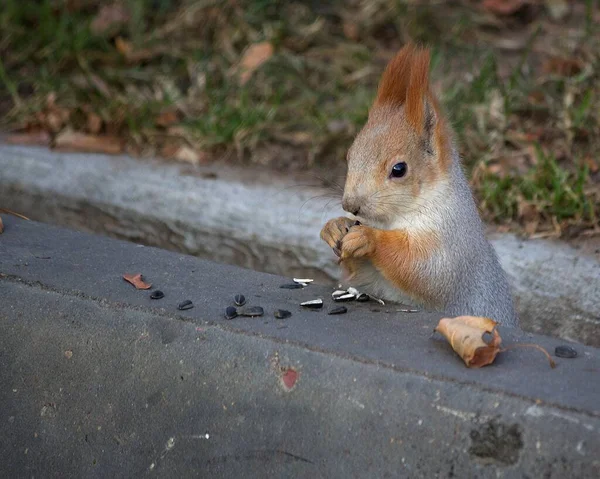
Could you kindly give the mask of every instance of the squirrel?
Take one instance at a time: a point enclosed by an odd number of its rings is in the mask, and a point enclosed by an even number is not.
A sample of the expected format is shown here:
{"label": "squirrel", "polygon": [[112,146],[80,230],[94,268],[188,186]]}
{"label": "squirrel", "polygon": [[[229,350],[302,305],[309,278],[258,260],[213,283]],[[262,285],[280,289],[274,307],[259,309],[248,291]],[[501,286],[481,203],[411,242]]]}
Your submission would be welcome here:
{"label": "squirrel", "polygon": [[429,86],[430,51],[410,43],[402,48],[388,64],[380,81],[376,97],[370,109],[366,123],[347,152],[347,173],[342,200],[342,208],[351,215],[329,220],[321,230],[321,237],[338,256],[347,282],[366,292],[387,300],[415,305],[457,316],[468,315],[489,317],[504,326],[519,327],[508,279],[491,244],[485,238],[483,225],[467,180],[463,171],[452,128],[443,113],[439,102]]}

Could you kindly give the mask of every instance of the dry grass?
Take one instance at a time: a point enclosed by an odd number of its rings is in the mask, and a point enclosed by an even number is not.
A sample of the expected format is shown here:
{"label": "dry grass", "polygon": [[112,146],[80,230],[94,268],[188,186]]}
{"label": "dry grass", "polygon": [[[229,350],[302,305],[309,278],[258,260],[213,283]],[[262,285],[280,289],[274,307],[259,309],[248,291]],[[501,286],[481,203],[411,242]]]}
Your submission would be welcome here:
{"label": "dry grass", "polygon": [[[523,228],[529,235],[575,235],[597,233],[600,210],[600,73],[600,14],[596,1],[569,2],[569,11],[557,20],[544,1],[529,2],[512,15],[498,16],[483,8],[481,2],[462,0],[453,2],[376,0],[313,2],[262,0],[129,0],[118,3],[89,0],[38,1],[6,0],[0,14],[0,106],[5,128],[34,133],[54,146],[73,136],[72,131],[83,132],[117,147],[140,156],[156,154],[185,161],[209,161],[217,155],[239,162],[262,164],[287,171],[310,168],[340,174],[345,151],[364,120],[384,64],[407,39],[416,39],[433,47],[433,77],[460,137],[462,151],[485,217],[508,228]],[[273,55],[241,85],[239,64],[250,45],[265,42],[273,46]]]}

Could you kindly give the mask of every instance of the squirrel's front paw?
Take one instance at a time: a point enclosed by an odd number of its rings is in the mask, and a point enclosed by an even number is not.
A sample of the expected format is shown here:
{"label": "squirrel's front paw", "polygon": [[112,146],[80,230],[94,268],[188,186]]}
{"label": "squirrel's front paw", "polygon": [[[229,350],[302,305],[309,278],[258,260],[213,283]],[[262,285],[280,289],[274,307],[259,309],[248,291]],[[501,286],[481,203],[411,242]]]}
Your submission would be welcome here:
{"label": "squirrel's front paw", "polygon": [[343,238],[341,246],[341,260],[363,257],[372,255],[375,251],[376,247],[376,231],[372,228],[360,225],[361,226],[353,226]]}
{"label": "squirrel's front paw", "polygon": [[340,253],[340,249],[341,241],[348,232],[350,227],[354,223],[351,219],[343,217],[339,217],[334,219],[329,220],[321,230],[320,236],[334,251],[339,257]]}

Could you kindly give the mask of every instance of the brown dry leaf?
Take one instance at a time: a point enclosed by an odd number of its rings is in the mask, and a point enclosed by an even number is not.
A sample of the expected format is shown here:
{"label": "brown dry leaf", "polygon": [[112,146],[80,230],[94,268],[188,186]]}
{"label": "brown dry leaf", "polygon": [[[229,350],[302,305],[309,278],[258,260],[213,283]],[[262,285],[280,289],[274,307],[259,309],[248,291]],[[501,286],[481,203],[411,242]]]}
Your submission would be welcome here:
{"label": "brown dry leaf", "polygon": [[500,15],[511,15],[515,13],[525,5],[530,2],[527,0],[484,0],[483,7],[487,10],[495,14]]}
{"label": "brown dry leaf", "polygon": [[127,57],[132,53],[133,49],[133,47],[131,43],[119,36],[115,40],[115,44],[116,48],[119,52],[120,53],[126,57]]}
{"label": "brown dry leaf", "polygon": [[2,234],[4,230],[3,222],[1,216],[0,218],[0,234]]}
{"label": "brown dry leaf", "polygon": [[600,170],[600,166],[599,163],[590,156],[586,156],[585,160],[584,161],[588,168],[590,172],[594,174],[598,172]]}
{"label": "brown dry leaf", "polygon": [[139,273],[134,275],[128,274],[123,275],[123,279],[133,285],[136,289],[140,290],[146,290],[151,288],[152,284],[147,283],[143,281],[142,275],[143,274]]}
{"label": "brown dry leaf", "polygon": [[34,132],[20,133],[16,133],[8,135],[5,139],[6,142],[10,144],[28,145],[39,146],[48,146],[51,139],[49,133],[45,131],[32,131]]}
{"label": "brown dry leaf", "polygon": [[242,57],[239,68],[240,74],[240,84],[243,85],[249,80],[255,70],[256,70],[263,64],[271,58],[274,52],[273,46],[268,42],[263,42],[254,44],[247,48]]}
{"label": "brown dry leaf", "polygon": [[116,137],[91,135],[73,131],[68,129],[60,133],[55,140],[55,149],[63,151],[84,152],[92,152],[110,154],[120,154],[123,150],[123,146],[121,140]]}
{"label": "brown dry leaf", "polygon": [[113,4],[105,5],[101,7],[98,13],[91,23],[90,28],[92,32],[97,35],[101,34],[109,30],[125,23],[130,19],[130,15],[125,6],[117,3]]}
{"label": "brown dry leaf", "polygon": [[155,122],[158,126],[164,127],[168,127],[178,122],[179,121],[179,117],[176,111],[171,110],[167,110],[162,112],[156,117]]}
{"label": "brown dry leaf", "polygon": [[204,152],[196,150],[187,146],[180,146],[174,155],[175,159],[196,165],[205,162],[207,158],[207,154]]}
{"label": "brown dry leaf", "polygon": [[[463,360],[468,367],[478,368],[492,363],[500,350],[501,338],[496,328],[498,323],[489,318],[470,316],[462,316],[453,318],[442,318],[434,330],[440,333],[447,339],[454,350]],[[485,333],[492,333],[492,339],[487,343],[483,338]]]}
{"label": "brown dry leaf", "polygon": [[343,27],[342,25],[344,35],[347,39],[355,41],[359,39],[359,28],[357,24],[351,21],[347,20],[343,22]]}
{"label": "brown dry leaf", "polygon": [[89,112],[87,116],[87,129],[90,133],[94,134],[98,134],[102,128],[102,120],[100,116],[93,112]]}
{"label": "brown dry leaf", "polygon": [[565,77],[571,77],[580,73],[583,68],[583,63],[581,60],[573,58],[557,57],[552,57],[545,62],[542,68],[545,73],[554,74]]}

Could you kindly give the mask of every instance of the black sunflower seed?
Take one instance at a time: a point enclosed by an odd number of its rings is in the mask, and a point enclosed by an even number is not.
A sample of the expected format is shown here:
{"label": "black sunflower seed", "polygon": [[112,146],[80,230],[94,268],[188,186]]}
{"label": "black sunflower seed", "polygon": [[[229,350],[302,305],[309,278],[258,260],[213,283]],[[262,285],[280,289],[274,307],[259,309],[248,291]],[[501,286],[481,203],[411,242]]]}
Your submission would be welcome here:
{"label": "black sunflower seed", "polygon": [[263,316],[264,312],[263,308],[259,306],[255,306],[253,307],[248,307],[237,311],[238,315],[242,316],[251,317],[256,317]]}
{"label": "black sunflower seed", "polygon": [[302,289],[304,286],[301,284],[296,283],[293,283],[289,284],[285,284],[280,286],[281,289]]}
{"label": "black sunflower seed", "polygon": [[242,306],[246,303],[246,299],[244,295],[242,294],[236,294],[234,298],[234,303],[238,306]]}
{"label": "black sunflower seed", "polygon": [[274,317],[278,319],[286,319],[290,317],[291,317],[292,313],[290,311],[279,309],[278,309],[274,311]]}
{"label": "black sunflower seed", "polygon": [[571,346],[561,345],[562,346],[557,346],[555,349],[555,356],[562,358],[573,358],[577,357],[578,354],[576,350],[572,347]]}
{"label": "black sunflower seed", "polygon": [[368,302],[370,299],[369,295],[365,293],[361,293],[356,299],[357,302]]}
{"label": "black sunflower seed", "polygon": [[331,309],[328,313],[328,315],[334,315],[343,314],[347,313],[347,309],[345,306],[342,306]]}
{"label": "black sunflower seed", "polygon": [[163,292],[159,290],[158,290],[151,292],[150,298],[156,300],[164,298],[164,296],[165,296]]}
{"label": "black sunflower seed", "polygon": [[192,301],[190,300],[186,300],[180,303],[179,302],[178,309],[181,310],[188,310],[193,308],[194,307]]}
{"label": "black sunflower seed", "polygon": [[225,315],[225,319],[231,320],[238,316],[238,313],[236,308],[232,306],[230,306],[226,308]]}

